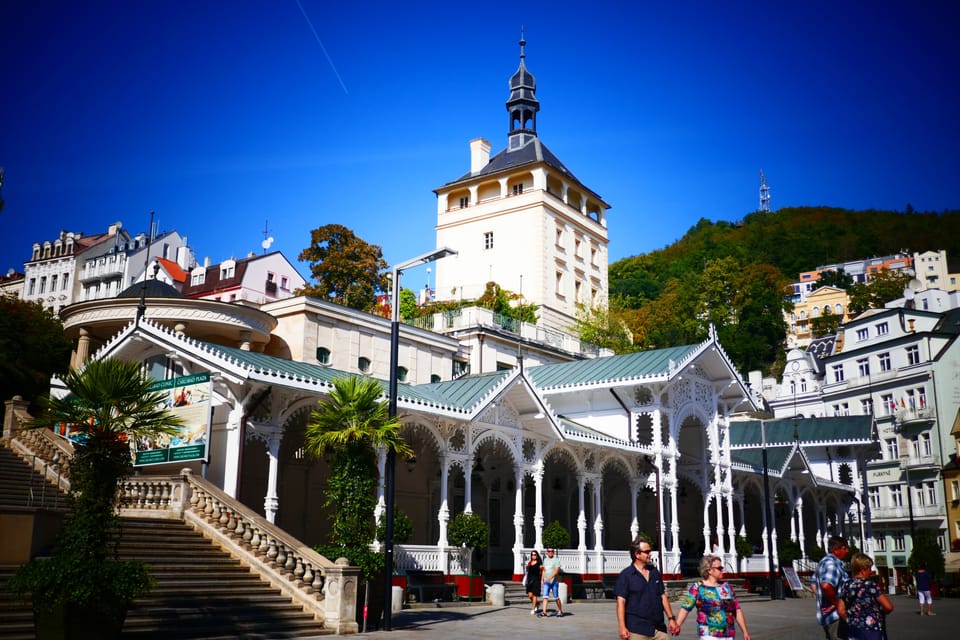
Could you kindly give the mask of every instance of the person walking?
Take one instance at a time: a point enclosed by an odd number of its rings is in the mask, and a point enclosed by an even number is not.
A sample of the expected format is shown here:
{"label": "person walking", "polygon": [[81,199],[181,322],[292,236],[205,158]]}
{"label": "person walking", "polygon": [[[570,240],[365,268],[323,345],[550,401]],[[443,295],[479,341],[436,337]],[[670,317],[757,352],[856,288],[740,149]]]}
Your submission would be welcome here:
{"label": "person walking", "polygon": [[555,549],[549,548],[546,550],[547,556],[543,561],[542,610],[541,616],[546,618],[547,614],[549,601],[551,597],[555,600],[558,611],[556,617],[563,617],[562,604],[559,595],[559,581],[561,568],[561,564],[559,558],[557,558]]}
{"label": "person walking", "polygon": [[841,619],[844,614],[843,608],[844,604],[838,595],[839,588],[849,577],[843,567],[843,563],[849,554],[849,548],[844,538],[837,536],[831,536],[828,541],[828,553],[820,560],[814,573],[814,587],[816,595],[817,613],[817,621],[823,628],[826,640],[835,640],[846,637],[845,629],[841,629]]}
{"label": "person walking", "polygon": [[[639,537],[630,544],[629,550],[632,563],[619,574],[614,589],[617,601],[616,610],[619,637],[623,640],[668,640],[667,628],[672,635],[680,632],[659,571],[650,561],[652,549],[651,544]],[[669,622],[668,627],[664,627],[663,622],[665,613]]]}
{"label": "person walking", "polygon": [[855,553],[850,562],[852,578],[842,585],[839,592],[845,606],[846,622],[850,638],[860,640],[885,640],[885,616],[893,611],[894,607],[886,594],[882,591],[872,575],[873,559],[862,553]]}
{"label": "person walking", "polygon": [[933,605],[931,591],[931,580],[925,564],[921,562],[915,576],[915,581],[920,608],[919,615],[936,615],[933,611],[932,607]]}
{"label": "person walking", "polygon": [[689,612],[696,606],[697,612],[697,638],[706,639],[732,638],[736,636],[735,623],[740,626],[744,640],[751,640],[743,612],[732,587],[728,582],[721,582],[723,575],[722,559],[714,555],[707,555],[699,562],[699,570],[702,580],[691,585],[680,601],[681,608],[676,621],[678,635]]}
{"label": "person walking", "polygon": [[526,566],[526,574],[524,582],[527,595],[532,604],[531,615],[536,615],[538,612],[538,597],[541,592],[543,577],[543,565],[539,553],[534,549]]}

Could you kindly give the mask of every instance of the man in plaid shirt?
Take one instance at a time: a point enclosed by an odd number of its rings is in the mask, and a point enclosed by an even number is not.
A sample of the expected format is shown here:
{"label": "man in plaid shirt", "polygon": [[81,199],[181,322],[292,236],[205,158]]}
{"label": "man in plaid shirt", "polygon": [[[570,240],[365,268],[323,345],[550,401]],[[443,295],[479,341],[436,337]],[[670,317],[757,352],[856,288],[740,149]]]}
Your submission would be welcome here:
{"label": "man in plaid shirt", "polygon": [[846,633],[840,630],[841,623],[840,614],[838,608],[844,606],[838,595],[839,587],[850,578],[843,567],[843,563],[849,554],[849,548],[844,538],[837,536],[832,536],[828,541],[828,553],[819,561],[814,576],[814,586],[816,594],[817,608],[817,621],[823,627],[826,640],[835,640],[846,637]]}

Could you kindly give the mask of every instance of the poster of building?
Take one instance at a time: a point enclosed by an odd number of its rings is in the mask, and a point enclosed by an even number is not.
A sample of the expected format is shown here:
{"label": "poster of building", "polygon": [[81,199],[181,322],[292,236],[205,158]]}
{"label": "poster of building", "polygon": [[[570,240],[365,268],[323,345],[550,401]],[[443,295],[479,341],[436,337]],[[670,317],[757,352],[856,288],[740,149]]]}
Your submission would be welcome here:
{"label": "poster of building", "polygon": [[151,386],[151,390],[165,392],[164,405],[183,422],[178,433],[149,438],[139,438],[135,444],[134,466],[142,466],[198,460],[207,461],[211,424],[211,403],[212,385],[209,372],[205,372],[156,382]]}

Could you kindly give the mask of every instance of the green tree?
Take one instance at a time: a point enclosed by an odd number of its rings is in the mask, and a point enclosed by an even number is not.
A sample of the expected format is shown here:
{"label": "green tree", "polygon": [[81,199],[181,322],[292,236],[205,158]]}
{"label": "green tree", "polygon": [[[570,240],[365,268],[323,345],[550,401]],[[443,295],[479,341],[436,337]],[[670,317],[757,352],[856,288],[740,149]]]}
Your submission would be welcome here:
{"label": "green tree", "polygon": [[589,307],[578,303],[576,324],[570,328],[579,335],[581,341],[613,350],[617,354],[627,353],[634,350],[633,343],[633,335],[621,310],[612,304],[607,307]]}
{"label": "green tree", "polygon": [[903,297],[903,293],[911,279],[911,275],[901,272],[896,272],[884,269],[873,275],[868,284],[856,283],[849,290],[850,301],[848,307],[851,314],[858,314],[869,309],[882,309],[887,302]]}
{"label": "green tree", "polygon": [[375,492],[378,480],[376,450],[383,447],[407,458],[413,453],[400,434],[401,423],[397,418],[389,416],[387,404],[379,400],[384,392],[379,382],[371,378],[352,376],[334,379],[328,398],[320,401],[305,430],[305,451],[313,457],[320,458],[329,454],[330,471],[323,506],[332,510],[331,543],[345,547],[363,547],[373,542],[375,531],[373,517],[376,499]]}
{"label": "green tree", "polygon": [[943,576],[945,571],[945,557],[938,543],[938,533],[931,529],[918,528],[913,538],[913,547],[907,563],[914,575],[921,565],[925,566],[932,579],[937,579]]}
{"label": "green tree", "polygon": [[410,289],[404,288],[400,290],[399,311],[399,316],[403,319],[411,319],[420,316],[420,310],[417,304],[416,294]]}
{"label": "green tree", "polygon": [[382,248],[378,245],[369,244],[355,235],[353,231],[340,224],[330,224],[311,230],[311,245],[299,253],[298,260],[310,263],[310,272],[315,281],[297,290],[295,294],[318,297],[347,307],[364,311],[371,311],[376,308],[377,295],[388,291],[387,265],[382,256]]}
{"label": "green tree", "polygon": [[570,547],[570,534],[567,529],[560,524],[560,522],[555,520],[548,524],[544,529],[542,534],[542,538],[545,548],[552,548],[557,549]]}
{"label": "green tree", "polygon": [[486,282],[485,291],[474,303],[478,306],[489,309],[501,315],[530,323],[536,323],[536,313],[538,306],[531,304],[523,304],[520,295],[503,288],[494,281]]}
{"label": "green tree", "polygon": [[832,270],[821,272],[819,278],[814,284],[812,291],[825,286],[829,286],[840,289],[848,290],[853,286],[854,282],[853,278],[842,269],[837,270]]}
{"label": "green tree", "polygon": [[71,514],[57,540],[53,558],[33,561],[23,567],[12,582],[14,590],[32,593],[35,606],[47,609],[68,603],[86,608],[106,607],[105,616],[118,615],[111,608],[119,604],[124,614],[132,599],[146,592],[152,584],[146,565],[137,561],[116,560],[116,529],[119,525],[116,504],[120,484],[132,471],[130,442],[138,438],[177,433],[182,422],[164,407],[165,393],[150,390],[153,380],[146,376],[139,362],[106,359],[89,361],[83,369],[71,372],[64,381],[68,394],[61,398],[51,397],[44,399],[42,413],[30,426],[36,428],[69,425],[76,444],[70,467],[70,489]]}
{"label": "green tree", "polygon": [[37,400],[49,391],[49,379],[55,374],[65,374],[68,370],[72,344],[64,333],[63,325],[51,309],[46,309],[38,302],[28,302],[10,295],[0,295],[0,401],[5,401],[17,395],[29,400]]}
{"label": "green tree", "polygon": [[448,538],[451,544],[469,548],[468,565],[468,574],[472,574],[473,554],[489,546],[489,526],[478,514],[471,512],[460,512],[450,522],[448,528]]}

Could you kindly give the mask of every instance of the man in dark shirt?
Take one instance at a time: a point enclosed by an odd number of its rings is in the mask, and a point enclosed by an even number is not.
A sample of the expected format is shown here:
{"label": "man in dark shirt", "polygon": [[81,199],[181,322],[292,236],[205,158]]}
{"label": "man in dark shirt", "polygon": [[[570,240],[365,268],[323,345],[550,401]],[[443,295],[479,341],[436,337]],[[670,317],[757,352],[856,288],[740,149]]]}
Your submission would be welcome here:
{"label": "man in dark shirt", "polygon": [[662,576],[656,567],[650,563],[652,548],[650,544],[638,537],[630,544],[630,555],[633,562],[621,572],[617,580],[614,591],[617,598],[617,615],[619,630],[619,637],[623,640],[668,640],[668,636],[664,629],[663,616],[665,612],[669,621],[669,633],[675,635],[680,632],[663,584]]}

